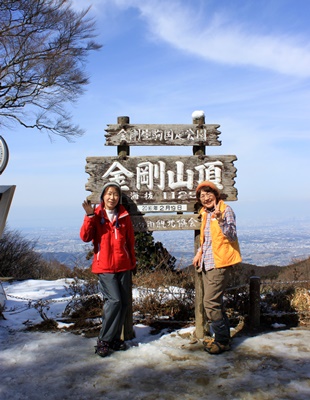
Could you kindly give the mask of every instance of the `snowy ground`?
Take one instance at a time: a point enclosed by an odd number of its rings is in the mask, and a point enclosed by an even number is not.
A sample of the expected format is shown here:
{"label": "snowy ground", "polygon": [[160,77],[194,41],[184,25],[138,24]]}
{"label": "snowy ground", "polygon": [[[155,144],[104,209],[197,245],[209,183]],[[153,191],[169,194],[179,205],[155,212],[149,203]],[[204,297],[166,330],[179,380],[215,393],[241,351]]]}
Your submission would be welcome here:
{"label": "snowy ground", "polygon": [[234,338],[232,351],[216,356],[204,352],[200,343],[192,344],[189,336],[193,328],[155,336],[151,335],[148,327],[140,325],[135,326],[136,339],[128,343],[129,349],[125,352],[117,352],[106,358],[100,358],[94,354],[95,339],[62,332],[56,333],[24,332],[26,324],[42,322],[37,310],[28,307],[28,300],[45,299],[53,299],[48,313],[49,317],[58,318],[66,305],[65,297],[64,280],[52,281],[28,281],[3,284],[7,295],[5,320],[0,320],[0,398],[4,400],[34,400],[38,399],[63,400],[69,399],[80,400],[96,399],[111,400],[133,399],[138,400],[210,399],[215,400],[231,399],[258,400],[284,399],[305,400],[310,398],[310,330],[302,329],[277,330],[254,337],[240,337]]}

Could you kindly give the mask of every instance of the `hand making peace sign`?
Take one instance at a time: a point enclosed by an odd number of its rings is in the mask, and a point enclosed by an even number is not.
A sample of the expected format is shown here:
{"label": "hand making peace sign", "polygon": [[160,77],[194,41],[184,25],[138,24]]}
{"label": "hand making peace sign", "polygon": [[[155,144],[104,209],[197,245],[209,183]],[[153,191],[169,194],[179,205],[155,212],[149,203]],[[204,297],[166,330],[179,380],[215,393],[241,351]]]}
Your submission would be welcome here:
{"label": "hand making peace sign", "polygon": [[214,217],[215,218],[216,218],[219,223],[222,223],[224,219],[223,220],[223,216],[224,212],[221,212],[220,209],[219,204],[220,206],[220,202],[219,201],[216,205],[216,201],[215,199],[214,204],[215,209],[213,213]]}

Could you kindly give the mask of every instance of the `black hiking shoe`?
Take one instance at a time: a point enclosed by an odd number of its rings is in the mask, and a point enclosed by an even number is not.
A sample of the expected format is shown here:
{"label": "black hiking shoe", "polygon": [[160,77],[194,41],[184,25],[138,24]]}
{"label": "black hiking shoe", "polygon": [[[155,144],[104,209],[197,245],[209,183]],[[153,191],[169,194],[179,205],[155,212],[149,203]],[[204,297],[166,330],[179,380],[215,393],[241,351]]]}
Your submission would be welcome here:
{"label": "black hiking shoe", "polygon": [[117,339],[115,340],[113,340],[110,345],[113,350],[116,351],[125,351],[127,348],[126,344],[123,340]]}
{"label": "black hiking shoe", "polygon": [[102,357],[105,357],[109,355],[110,351],[110,346],[108,342],[104,341],[98,339],[97,342],[97,346],[95,346],[95,354],[97,354]]}

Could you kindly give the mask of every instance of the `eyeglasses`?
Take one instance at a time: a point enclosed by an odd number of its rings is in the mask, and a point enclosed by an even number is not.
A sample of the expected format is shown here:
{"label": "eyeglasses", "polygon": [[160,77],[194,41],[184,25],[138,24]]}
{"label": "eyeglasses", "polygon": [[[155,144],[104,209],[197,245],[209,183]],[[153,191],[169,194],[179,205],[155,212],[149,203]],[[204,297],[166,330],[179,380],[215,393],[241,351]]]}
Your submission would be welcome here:
{"label": "eyeglasses", "polygon": [[214,193],[210,192],[206,192],[200,195],[200,199],[203,199],[208,198],[213,196],[215,197]]}

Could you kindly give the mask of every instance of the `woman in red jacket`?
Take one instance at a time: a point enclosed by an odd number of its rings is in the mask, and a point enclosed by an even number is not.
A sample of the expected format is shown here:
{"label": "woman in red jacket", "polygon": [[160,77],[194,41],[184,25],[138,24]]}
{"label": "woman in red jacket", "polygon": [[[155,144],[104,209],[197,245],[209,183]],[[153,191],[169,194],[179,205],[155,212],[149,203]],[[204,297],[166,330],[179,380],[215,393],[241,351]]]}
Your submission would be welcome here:
{"label": "woman in red jacket", "polygon": [[92,272],[98,274],[99,282],[99,288],[103,296],[104,301],[102,326],[97,343],[96,353],[102,357],[107,356],[111,350],[126,350],[126,345],[121,339],[121,334],[128,305],[131,287],[131,271],[135,269],[136,261],[134,247],[134,231],[129,214],[121,203],[121,187],[116,183],[110,182],[104,185],[100,198],[102,203],[96,207],[92,207],[90,201],[85,200],[82,205],[86,213],[83,224],[80,231],[80,237],[84,242],[88,242],[92,241],[94,248],[94,258],[92,264]]}

